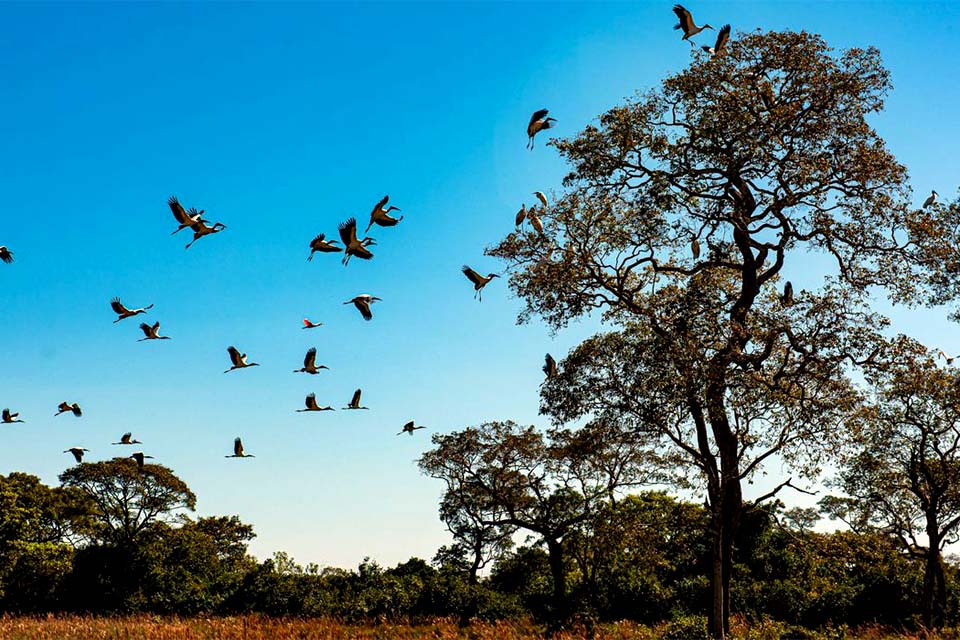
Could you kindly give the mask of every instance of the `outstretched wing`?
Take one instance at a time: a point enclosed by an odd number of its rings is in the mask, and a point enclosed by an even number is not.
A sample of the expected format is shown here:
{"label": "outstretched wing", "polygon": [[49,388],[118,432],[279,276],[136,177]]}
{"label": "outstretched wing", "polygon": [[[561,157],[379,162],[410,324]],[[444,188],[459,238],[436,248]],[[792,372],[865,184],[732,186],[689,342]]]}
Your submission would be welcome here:
{"label": "outstretched wing", "polygon": [[345,245],[355,244],[357,242],[356,227],[356,222],[355,218],[350,218],[338,226],[339,235]]}
{"label": "outstretched wing", "polygon": [[528,126],[531,125],[547,116],[550,110],[546,109],[541,109],[534,112],[531,117]]}
{"label": "outstretched wing", "polygon": [[132,432],[126,432],[120,439],[121,443],[125,444],[129,444],[132,437]]}
{"label": "outstretched wing", "polygon": [[227,350],[231,361],[234,366],[241,364],[241,353],[233,346],[229,346]]}
{"label": "outstretched wing", "polygon": [[242,442],[240,437],[236,437],[234,443],[234,455],[239,456],[243,456],[244,452]]}
{"label": "outstretched wing", "polygon": [[119,298],[114,298],[111,302],[111,307],[115,313],[121,315],[129,313],[129,309],[126,308],[121,302]]}
{"label": "outstretched wing", "polygon": [[317,403],[315,393],[310,393],[305,400],[305,405],[307,409],[317,409],[319,408]]}
{"label": "outstretched wing", "polygon": [[482,283],[482,277],[475,271],[468,266],[463,264],[462,271],[464,274],[474,285],[478,285]]}
{"label": "outstretched wing", "polygon": [[315,367],[316,353],[316,347],[311,347],[306,353],[304,361],[304,368],[310,369]]}
{"label": "outstretched wing", "polygon": [[372,313],[370,309],[370,303],[365,300],[355,300],[355,305],[360,312],[363,318],[368,321],[372,319]]}
{"label": "outstretched wing", "polygon": [[686,34],[691,30],[693,22],[690,12],[681,5],[678,4],[673,7],[673,11],[677,16],[680,22],[679,27],[674,28],[681,28]]}
{"label": "outstretched wing", "polygon": [[152,329],[149,325],[145,323],[140,323],[140,328],[146,337],[151,337],[152,333]]}
{"label": "outstretched wing", "polygon": [[5,421],[10,421],[11,419],[11,414],[9,409],[7,408],[6,408],[2,410],[2,420]]}
{"label": "outstretched wing", "polygon": [[175,196],[171,196],[168,200],[168,204],[175,218],[180,224],[184,224],[188,222],[189,218],[186,212]]}
{"label": "outstretched wing", "polygon": [[361,389],[357,389],[354,393],[350,405],[353,406],[359,406],[361,399]]}
{"label": "outstretched wing", "polygon": [[719,30],[717,40],[714,49],[714,54],[719,54],[725,47],[729,39],[731,29],[731,25],[726,24]]}

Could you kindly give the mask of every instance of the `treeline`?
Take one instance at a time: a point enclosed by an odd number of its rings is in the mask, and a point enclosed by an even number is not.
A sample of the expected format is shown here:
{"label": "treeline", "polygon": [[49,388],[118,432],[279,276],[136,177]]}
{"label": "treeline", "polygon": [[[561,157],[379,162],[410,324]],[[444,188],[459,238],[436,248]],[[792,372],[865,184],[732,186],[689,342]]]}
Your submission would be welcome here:
{"label": "treeline", "polygon": [[[476,575],[471,555],[458,543],[440,549],[430,563],[416,557],[388,569],[368,560],[354,570],[302,566],[282,552],[261,563],[246,552],[255,531],[236,517],[188,518],[196,497],[171,471],[159,465],[146,465],[141,473],[131,461],[120,460],[75,466],[62,474],[63,487],[47,487],[36,477],[20,473],[0,477],[0,610],[9,614],[80,613],[230,614],[256,612],[271,615],[326,616],[348,621],[413,620],[441,617],[490,620],[527,616],[540,620],[555,620],[553,578],[548,553],[538,544],[500,547],[484,576]],[[809,513],[785,512],[776,505],[752,511],[738,531],[733,609],[753,619],[771,618],[806,627],[856,625],[871,622],[910,627],[918,619],[924,567],[903,553],[888,536],[842,532],[827,534],[809,531]],[[707,612],[709,584],[703,573],[709,565],[708,513],[701,507],[660,493],[647,492],[626,496],[581,522],[567,534],[565,560],[568,611],[562,617],[587,623],[628,619],[650,624],[665,620],[696,620]],[[956,567],[948,563],[949,619],[957,619]]]}

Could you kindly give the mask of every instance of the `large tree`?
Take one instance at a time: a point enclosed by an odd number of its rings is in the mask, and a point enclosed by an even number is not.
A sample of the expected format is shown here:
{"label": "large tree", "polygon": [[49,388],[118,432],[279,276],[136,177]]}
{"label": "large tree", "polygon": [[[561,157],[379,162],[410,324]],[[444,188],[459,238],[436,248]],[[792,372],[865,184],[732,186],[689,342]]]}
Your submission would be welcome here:
{"label": "large tree", "polygon": [[[742,34],[716,57],[696,52],[692,64],[656,88],[608,111],[576,137],[552,143],[572,168],[555,202],[538,210],[544,231],[517,230],[488,251],[507,262],[512,290],[527,302],[521,320],[539,315],[555,330],[595,310],[624,330],[616,339],[634,343],[636,362],[616,353],[588,364],[604,383],[603,372],[626,381],[612,396],[590,393],[591,401],[556,414],[561,419],[593,410],[637,416],[638,433],[698,470],[711,518],[712,545],[710,631],[718,639],[727,634],[734,535],[744,510],[743,483],[771,457],[813,448],[829,432],[815,414],[836,409],[837,398],[846,398],[844,366],[871,358],[870,341],[883,323],[867,309],[864,294],[871,287],[884,287],[896,302],[934,302],[956,294],[954,232],[937,208],[921,211],[908,206],[907,175],[867,120],[881,109],[891,84],[876,49],[852,49],[836,55],[816,34],[786,32]],[[820,253],[829,278],[809,291],[780,293],[786,273],[801,271],[797,253],[804,249]],[[577,398],[549,398],[546,409],[571,407]],[[661,394],[647,399],[645,385]]]}

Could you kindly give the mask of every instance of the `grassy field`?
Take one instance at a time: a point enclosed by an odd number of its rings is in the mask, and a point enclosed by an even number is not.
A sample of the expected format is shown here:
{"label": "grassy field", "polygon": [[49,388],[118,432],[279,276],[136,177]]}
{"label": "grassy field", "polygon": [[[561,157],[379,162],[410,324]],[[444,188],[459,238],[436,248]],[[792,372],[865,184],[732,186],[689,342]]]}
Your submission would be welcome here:
{"label": "grassy field", "polygon": [[[530,623],[516,622],[476,624],[464,629],[449,621],[415,625],[384,624],[357,626],[319,619],[278,619],[255,616],[187,619],[141,616],[125,618],[48,617],[45,618],[0,617],[0,639],[5,640],[352,640],[419,640],[423,639],[518,640],[543,638],[542,630]],[[838,630],[809,635],[787,630],[777,623],[748,626],[738,622],[733,629],[733,640],[960,640],[960,632],[948,631],[936,634],[905,634],[877,628],[848,631]],[[652,628],[626,623],[600,626],[592,637],[602,640],[697,640],[688,629],[680,630],[667,624]],[[561,640],[575,640],[589,637],[584,631],[563,633],[555,637]]]}

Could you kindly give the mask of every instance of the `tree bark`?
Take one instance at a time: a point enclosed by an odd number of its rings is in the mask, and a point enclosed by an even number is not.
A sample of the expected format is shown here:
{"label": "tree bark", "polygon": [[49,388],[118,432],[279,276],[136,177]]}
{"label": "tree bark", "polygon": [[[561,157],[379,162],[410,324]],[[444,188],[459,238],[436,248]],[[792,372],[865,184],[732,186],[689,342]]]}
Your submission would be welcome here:
{"label": "tree bark", "polygon": [[553,583],[553,595],[552,602],[554,624],[560,621],[567,616],[566,599],[566,575],[564,563],[564,552],[562,540],[557,539],[547,539],[548,557]]}
{"label": "tree bark", "polygon": [[932,534],[928,527],[928,534],[929,542],[926,554],[923,593],[923,625],[929,629],[940,628],[945,624],[946,601],[945,574],[940,547],[940,537],[935,525]]}

